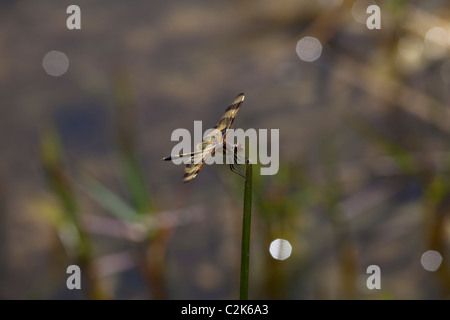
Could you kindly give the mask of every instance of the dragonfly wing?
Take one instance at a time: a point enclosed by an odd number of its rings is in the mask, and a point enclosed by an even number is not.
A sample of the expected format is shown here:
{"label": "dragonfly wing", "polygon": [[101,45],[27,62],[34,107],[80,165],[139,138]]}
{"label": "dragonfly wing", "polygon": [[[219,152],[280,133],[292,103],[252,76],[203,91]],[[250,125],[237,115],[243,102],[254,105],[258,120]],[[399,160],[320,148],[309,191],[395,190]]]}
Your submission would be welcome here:
{"label": "dragonfly wing", "polygon": [[191,154],[189,163],[185,166],[185,172],[183,181],[187,182],[195,178],[207,160],[212,156],[213,156],[218,148],[222,148],[225,141],[227,132],[232,127],[236,115],[244,99],[244,94],[242,93],[237,95],[231,105],[227,108],[217,124],[214,126],[212,131],[204,137],[202,141],[196,145],[194,153]]}
{"label": "dragonfly wing", "polygon": [[198,146],[203,149],[202,152],[197,152],[192,155],[189,162],[186,166],[183,181],[187,182],[195,178],[198,174],[207,160],[214,154],[216,150],[217,144],[211,142],[207,143],[207,141],[203,141],[197,145]]}
{"label": "dragonfly wing", "polygon": [[237,95],[232,104],[228,107],[227,108],[222,116],[219,121],[214,128],[220,130],[222,133],[224,141],[226,136],[227,131],[231,128],[234,122],[235,117],[241,105],[244,100],[244,94],[242,93],[238,95]]}

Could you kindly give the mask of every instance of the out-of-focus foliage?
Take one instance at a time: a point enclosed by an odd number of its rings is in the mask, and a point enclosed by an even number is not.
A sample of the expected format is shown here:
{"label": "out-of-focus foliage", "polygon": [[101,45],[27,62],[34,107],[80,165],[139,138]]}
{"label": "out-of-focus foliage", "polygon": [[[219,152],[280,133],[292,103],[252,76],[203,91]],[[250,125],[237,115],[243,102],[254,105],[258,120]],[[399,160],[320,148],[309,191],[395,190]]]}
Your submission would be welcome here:
{"label": "out-of-focus foliage", "polygon": [[[171,132],[178,127],[193,131],[193,120],[202,120],[204,130],[214,125],[234,95],[243,91],[247,97],[237,116],[234,128],[280,129],[280,168],[275,176],[260,176],[261,163],[254,163],[253,204],[249,297],[267,299],[444,299],[450,297],[449,133],[450,40],[450,5],[443,1],[377,1],[361,0],[305,1],[294,0],[221,2],[81,1],[82,30],[66,29],[66,7],[53,1],[8,1],[0,4],[0,146],[0,298],[92,298],[211,299],[238,298],[243,180],[223,166],[205,166],[193,182],[182,184],[183,167],[159,160],[172,152]],[[69,58],[69,70],[59,78],[48,75],[41,65],[45,53],[58,49]],[[75,263],[83,269],[83,291],[66,290],[66,268]],[[274,260],[268,249],[274,239],[286,239],[292,246],[292,255],[285,260]],[[381,8],[381,30],[368,30],[366,7],[377,2]],[[369,265],[381,267],[382,289],[370,291],[366,285]],[[443,256],[436,272],[426,271],[421,258],[430,249]],[[305,37],[314,37],[321,46],[312,48],[297,44]]]}

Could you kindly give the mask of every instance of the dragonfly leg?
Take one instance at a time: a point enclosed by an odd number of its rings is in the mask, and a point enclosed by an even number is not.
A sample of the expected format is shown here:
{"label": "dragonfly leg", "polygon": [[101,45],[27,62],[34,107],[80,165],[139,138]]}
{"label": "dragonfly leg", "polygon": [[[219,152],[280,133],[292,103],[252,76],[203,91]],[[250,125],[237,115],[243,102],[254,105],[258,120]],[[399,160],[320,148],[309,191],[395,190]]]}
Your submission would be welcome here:
{"label": "dragonfly leg", "polygon": [[239,175],[243,178],[245,179],[245,175],[241,172],[235,168],[233,164],[230,164],[230,170],[234,173],[235,173]]}

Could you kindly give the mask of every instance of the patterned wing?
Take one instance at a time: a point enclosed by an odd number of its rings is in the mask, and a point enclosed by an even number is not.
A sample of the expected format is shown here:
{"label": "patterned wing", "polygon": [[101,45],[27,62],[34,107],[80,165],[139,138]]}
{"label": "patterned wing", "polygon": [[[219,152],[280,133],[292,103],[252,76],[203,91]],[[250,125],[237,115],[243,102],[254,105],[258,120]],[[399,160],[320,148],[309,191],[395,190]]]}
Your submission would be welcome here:
{"label": "patterned wing", "polygon": [[205,139],[196,146],[194,153],[190,157],[190,162],[186,165],[185,170],[183,181],[187,182],[195,178],[198,174],[207,160],[215,153],[216,149],[220,142],[213,137],[212,136],[209,140],[206,136]]}
{"label": "patterned wing", "polygon": [[237,95],[232,104],[228,107],[227,108],[219,121],[214,127],[214,128],[220,130],[222,133],[223,139],[225,142],[227,132],[232,126],[234,122],[237,113],[241,105],[244,100],[244,93],[239,93],[241,94]]}
{"label": "patterned wing", "polygon": [[187,182],[195,178],[207,160],[214,155],[219,146],[220,148],[226,140],[227,131],[232,127],[236,115],[244,99],[244,94],[242,93],[237,95],[232,103],[225,111],[218,123],[212,128],[221,131],[221,139],[217,139],[217,136],[213,130],[211,134],[204,138],[202,142],[197,145],[194,154],[191,155],[190,162],[186,165],[183,182]]}

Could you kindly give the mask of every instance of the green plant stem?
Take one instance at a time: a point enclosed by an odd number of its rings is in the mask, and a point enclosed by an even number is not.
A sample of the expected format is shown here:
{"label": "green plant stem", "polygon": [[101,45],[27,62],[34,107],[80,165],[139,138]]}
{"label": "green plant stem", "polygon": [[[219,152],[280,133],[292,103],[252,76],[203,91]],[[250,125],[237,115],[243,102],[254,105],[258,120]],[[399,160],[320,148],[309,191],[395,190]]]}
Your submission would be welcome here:
{"label": "green plant stem", "polygon": [[252,166],[247,158],[246,163],[245,183],[244,190],[244,200],[243,217],[242,236],[241,259],[240,291],[240,300],[247,300],[248,298],[249,265],[250,245],[251,214],[252,194]]}

